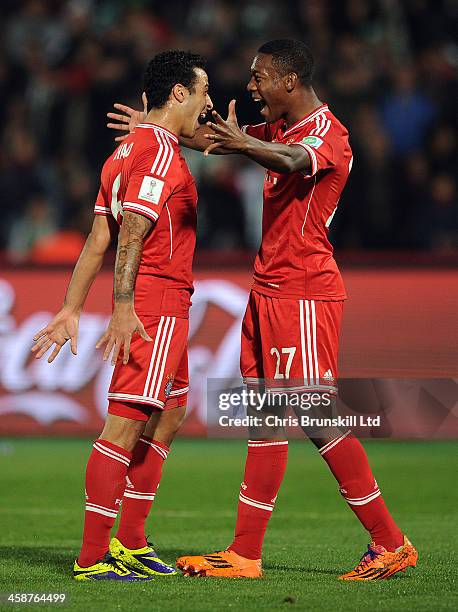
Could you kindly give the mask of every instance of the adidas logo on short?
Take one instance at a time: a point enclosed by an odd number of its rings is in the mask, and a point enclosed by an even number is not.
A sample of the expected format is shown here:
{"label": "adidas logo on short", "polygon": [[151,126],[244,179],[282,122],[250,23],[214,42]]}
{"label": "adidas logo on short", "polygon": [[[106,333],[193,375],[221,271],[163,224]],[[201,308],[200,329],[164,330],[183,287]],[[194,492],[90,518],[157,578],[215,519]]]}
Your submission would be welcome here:
{"label": "adidas logo on short", "polygon": [[332,379],[334,378],[331,370],[329,369],[322,375],[323,379],[327,380]]}

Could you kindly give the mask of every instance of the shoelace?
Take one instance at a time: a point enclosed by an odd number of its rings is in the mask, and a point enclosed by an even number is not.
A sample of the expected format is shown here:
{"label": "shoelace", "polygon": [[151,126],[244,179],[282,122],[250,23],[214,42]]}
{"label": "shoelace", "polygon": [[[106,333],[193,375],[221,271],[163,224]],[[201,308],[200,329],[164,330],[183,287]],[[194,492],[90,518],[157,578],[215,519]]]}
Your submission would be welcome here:
{"label": "shoelace", "polygon": [[104,564],[115,568],[121,571],[125,571],[127,569],[121,565],[111,554],[107,553],[103,559],[100,561]]}
{"label": "shoelace", "polygon": [[366,566],[378,556],[381,554],[381,553],[372,548],[369,544],[367,550],[362,556],[359,563],[358,567],[362,569]]}

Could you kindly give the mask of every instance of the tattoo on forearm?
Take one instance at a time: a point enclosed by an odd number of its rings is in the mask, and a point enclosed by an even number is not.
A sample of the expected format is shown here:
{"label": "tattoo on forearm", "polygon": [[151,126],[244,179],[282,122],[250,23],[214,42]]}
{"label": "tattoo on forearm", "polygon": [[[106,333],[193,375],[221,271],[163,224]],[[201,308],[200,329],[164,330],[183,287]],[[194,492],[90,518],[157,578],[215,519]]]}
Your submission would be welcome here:
{"label": "tattoo on forearm", "polygon": [[135,285],[137,275],[140,263],[143,247],[144,238],[151,227],[152,223],[149,219],[135,213],[126,212],[123,221],[119,235],[115,268],[114,291],[114,297],[115,303],[126,302],[133,302]]}

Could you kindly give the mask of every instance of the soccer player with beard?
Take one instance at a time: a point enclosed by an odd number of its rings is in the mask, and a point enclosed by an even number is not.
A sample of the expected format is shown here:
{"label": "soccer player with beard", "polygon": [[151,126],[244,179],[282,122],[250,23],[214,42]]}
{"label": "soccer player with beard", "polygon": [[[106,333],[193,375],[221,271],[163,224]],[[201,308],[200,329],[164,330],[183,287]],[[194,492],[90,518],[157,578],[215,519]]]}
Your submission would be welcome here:
{"label": "soccer player with beard", "polygon": [[[89,290],[102,264],[104,255],[113,237],[118,236],[114,281],[113,310],[108,328],[96,346],[105,346],[103,358],[115,366],[108,395],[109,405],[104,429],[94,444],[86,469],[86,509],[82,548],[74,566],[74,579],[79,580],[143,581],[151,579],[153,575],[172,575],[175,570],[160,560],[145,536],[144,526],[161,478],[162,466],[174,437],[184,417],[188,387],[187,343],[190,300],[193,289],[192,263],[195,246],[197,194],[195,184],[180,150],[178,137],[192,138],[212,105],[208,92],[208,80],[202,57],[188,52],[170,51],[156,55],[148,64],[144,80],[147,108],[145,119],[107,159],[102,169],[100,190],[95,205],[93,226],[76,266],[61,310],[49,324],[35,335],[33,351],[37,359],[53,348],[48,361],[52,362],[69,339],[72,351],[76,356],[79,317]],[[122,501],[122,510],[117,535],[110,541],[110,534]]]}
{"label": "soccer player with beard", "polygon": [[[198,131],[193,139],[182,144],[211,153],[244,155],[265,167],[262,243],[255,262],[254,281],[242,327],[241,368],[245,382],[250,386],[264,385],[271,390],[279,387],[300,393],[311,391],[332,391],[337,377],[338,344],[345,290],[328,237],[328,231],[352,165],[352,154],[346,129],[317,96],[312,86],[313,58],[303,42],[286,39],[268,42],[260,47],[251,67],[251,78],[247,87],[254,101],[261,105],[262,124],[239,128],[235,111],[235,100],[230,102],[227,122],[214,111],[214,121]],[[355,569],[341,576],[342,580],[366,580],[383,579],[416,564],[417,552],[390,515],[371,470],[365,451],[352,432],[328,429],[320,432],[307,432],[338,482],[340,492],[373,540]],[[287,465],[288,443],[282,427],[267,433],[251,432],[243,484],[240,490],[237,521],[234,540],[226,550],[206,555],[181,557],[176,564],[185,574],[221,577],[261,577],[262,542]],[[111,118],[125,122],[122,129],[131,129],[142,114],[117,104],[128,116],[110,114]]]}

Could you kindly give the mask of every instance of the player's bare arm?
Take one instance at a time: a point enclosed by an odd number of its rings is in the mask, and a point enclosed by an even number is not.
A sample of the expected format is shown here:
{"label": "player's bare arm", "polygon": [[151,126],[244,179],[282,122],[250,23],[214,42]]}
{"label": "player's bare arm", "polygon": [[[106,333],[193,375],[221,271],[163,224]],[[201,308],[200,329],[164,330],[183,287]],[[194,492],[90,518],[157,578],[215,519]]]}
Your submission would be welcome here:
{"label": "player's bare arm", "polygon": [[114,307],[112,316],[107,330],[95,346],[99,348],[105,344],[103,359],[107,360],[112,352],[111,363],[115,365],[121,350],[123,351],[123,364],[128,364],[131,340],[134,333],[139,333],[144,340],[151,341],[135,311],[134,304],[134,293],[136,280],[142,254],[144,239],[152,227],[152,221],[141,215],[126,210],[119,234],[115,268],[114,289]]}
{"label": "player's bare arm", "polygon": [[63,307],[50,323],[34,336],[35,345],[31,349],[37,359],[41,358],[52,346],[53,349],[48,359],[49,364],[55,359],[66,342],[70,339],[72,354],[77,355],[77,342],[79,318],[88,293],[101,267],[105,253],[114,237],[115,227],[114,221],[107,216],[95,215],[91,231],[87,238],[71,278],[64,301]]}
{"label": "player's bare arm", "polygon": [[311,162],[307,152],[303,147],[262,141],[246,134],[239,127],[235,109],[235,100],[232,100],[229,104],[227,121],[223,119],[217,112],[213,111],[214,121],[207,124],[210,129],[205,135],[206,139],[212,142],[205,150],[204,155],[212,154],[216,148],[220,154],[231,154],[238,153],[246,156],[268,169],[280,173],[290,173],[298,171],[304,171],[308,172],[311,168]]}

